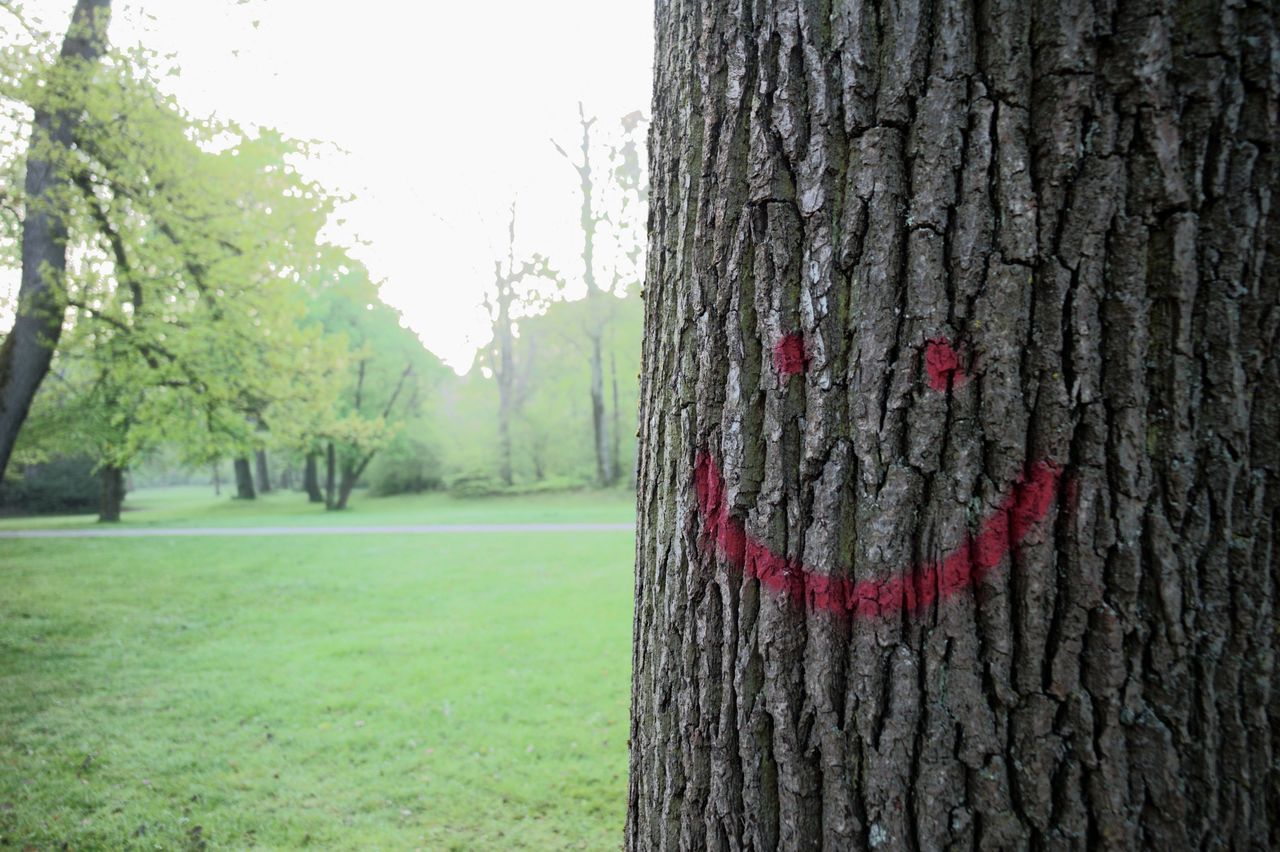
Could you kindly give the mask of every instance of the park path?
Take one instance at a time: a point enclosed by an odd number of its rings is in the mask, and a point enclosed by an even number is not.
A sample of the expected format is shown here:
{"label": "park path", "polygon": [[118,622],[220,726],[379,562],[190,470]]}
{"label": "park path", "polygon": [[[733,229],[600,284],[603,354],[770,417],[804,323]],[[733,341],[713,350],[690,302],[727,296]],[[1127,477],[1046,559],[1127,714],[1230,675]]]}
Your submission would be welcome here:
{"label": "park path", "polygon": [[0,539],[95,538],[208,537],[251,537],[412,534],[621,532],[634,530],[634,523],[539,523],[465,524],[340,526],[299,526],[122,528],[0,530]]}

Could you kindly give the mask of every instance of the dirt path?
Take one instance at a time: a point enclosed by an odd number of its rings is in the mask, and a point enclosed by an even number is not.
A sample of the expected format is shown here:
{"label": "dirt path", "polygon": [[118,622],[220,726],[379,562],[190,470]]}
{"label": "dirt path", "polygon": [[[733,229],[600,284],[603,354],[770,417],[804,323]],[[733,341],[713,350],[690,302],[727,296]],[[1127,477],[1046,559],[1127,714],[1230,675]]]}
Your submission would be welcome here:
{"label": "dirt path", "polygon": [[634,530],[633,523],[513,523],[509,524],[459,524],[348,526],[298,526],[151,528],[112,528],[21,530],[0,530],[0,539],[91,538],[210,537],[263,537],[286,536],[419,534],[620,532]]}

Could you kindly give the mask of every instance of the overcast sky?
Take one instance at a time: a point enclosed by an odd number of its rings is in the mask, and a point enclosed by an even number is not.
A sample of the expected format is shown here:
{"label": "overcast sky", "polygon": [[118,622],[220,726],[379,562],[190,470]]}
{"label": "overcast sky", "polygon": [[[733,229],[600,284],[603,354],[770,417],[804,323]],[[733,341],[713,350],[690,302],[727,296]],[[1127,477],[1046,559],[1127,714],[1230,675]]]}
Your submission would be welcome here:
{"label": "overcast sky", "polygon": [[[162,53],[176,53],[182,75],[168,79],[181,102],[193,113],[276,127],[290,136],[334,143],[305,169],[327,186],[359,197],[337,215],[347,220],[330,234],[335,241],[366,240],[355,252],[384,283],[383,298],[400,309],[428,347],[457,369],[464,369],[490,333],[480,300],[492,277],[492,259],[505,253],[507,206],[519,197],[518,250],[548,253],[566,272],[580,271],[576,176],[549,140],[576,147],[578,100],[608,128],[634,109],[649,114],[653,6],[650,0],[489,0],[483,2],[423,3],[400,0],[144,0],[118,0],[110,37],[117,46],[140,42]],[[41,10],[47,29],[63,31],[73,0],[26,0],[28,11]]]}

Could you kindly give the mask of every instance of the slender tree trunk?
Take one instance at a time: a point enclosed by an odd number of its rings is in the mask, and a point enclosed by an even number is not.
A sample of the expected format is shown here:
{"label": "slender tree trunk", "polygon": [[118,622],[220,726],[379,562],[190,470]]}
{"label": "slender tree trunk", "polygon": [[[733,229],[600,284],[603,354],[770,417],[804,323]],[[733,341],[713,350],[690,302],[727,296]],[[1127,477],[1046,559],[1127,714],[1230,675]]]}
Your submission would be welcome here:
{"label": "slender tree trunk", "polygon": [[612,471],[612,484],[617,484],[621,473],[621,452],[620,447],[621,423],[616,358],[615,352],[610,351],[610,373],[612,388],[612,419],[610,431],[611,442],[610,447],[610,464]]}
{"label": "slender tree trunk", "polygon": [[256,498],[250,463],[247,457],[237,457],[234,461],[234,470],[237,489],[237,499],[251,500]]}
{"label": "slender tree trunk", "polygon": [[598,332],[591,335],[591,382],[590,387],[593,433],[597,472],[597,484],[603,488],[614,484],[615,474],[611,460],[604,391],[602,348],[601,336]]}
{"label": "slender tree trunk", "polygon": [[121,518],[122,506],[126,492],[125,479],[125,473],[122,468],[111,466],[105,466],[99,471],[100,485],[100,501],[99,522],[119,522]]}
{"label": "slender tree trunk", "polygon": [[292,489],[293,476],[292,461],[282,467],[280,471],[279,483],[281,490],[287,491]]}
{"label": "slender tree trunk", "polygon": [[71,183],[62,159],[68,158],[81,109],[77,105],[91,69],[106,50],[110,0],[77,0],[58,60],[48,80],[69,101],[70,106],[52,111],[41,108],[34,113],[25,172],[20,281],[14,325],[0,344],[0,481],[4,475],[15,442],[34,397],[49,368],[53,353],[61,334],[65,311],[64,277],[66,268],[68,228],[63,209]]}
{"label": "slender tree trunk", "polygon": [[499,470],[501,481],[508,486],[513,485],[511,426],[514,397],[514,383],[515,377],[510,307],[513,296],[510,270],[504,277],[495,264],[498,291],[497,296],[498,313],[495,328],[498,346],[498,359],[496,376],[499,394],[499,414],[498,421],[499,443]]}
{"label": "slender tree trunk", "polygon": [[264,494],[272,491],[272,487],[269,473],[268,458],[265,450],[260,449],[255,451],[256,473],[259,492]]}
{"label": "slender tree trunk", "polygon": [[[591,408],[597,484],[603,487],[611,486],[616,478],[616,466],[610,461],[608,429],[606,418],[602,342],[605,320],[602,300],[606,295],[597,282],[594,255],[594,239],[600,218],[593,209],[594,182],[591,161],[591,130],[596,118],[587,119],[583,107],[579,102],[580,127],[582,131],[579,162],[570,161],[579,175],[580,187],[580,225],[583,237],[582,257],[587,300],[591,326],[586,330],[591,346],[589,354]],[[568,154],[561,150],[562,154],[569,160]]]}
{"label": "slender tree trunk", "polygon": [[336,478],[336,456],[334,443],[330,441],[327,445],[326,454],[326,470],[324,492],[324,501],[327,510],[334,510],[336,506],[336,496],[335,492]]}
{"label": "slender tree trunk", "polygon": [[220,466],[216,459],[212,464],[212,477],[215,490],[215,496],[220,496],[221,490]]}
{"label": "slender tree trunk", "polygon": [[1280,48],[1274,8],[1265,4],[1024,2],[771,3],[659,0],[640,449],[628,849],[1259,849],[1280,847],[1280,690],[1275,685],[1280,567],[1280,180]]}
{"label": "slender tree trunk", "polygon": [[325,499],[320,487],[318,471],[318,453],[307,453],[304,474],[304,487],[310,503],[324,503]]}

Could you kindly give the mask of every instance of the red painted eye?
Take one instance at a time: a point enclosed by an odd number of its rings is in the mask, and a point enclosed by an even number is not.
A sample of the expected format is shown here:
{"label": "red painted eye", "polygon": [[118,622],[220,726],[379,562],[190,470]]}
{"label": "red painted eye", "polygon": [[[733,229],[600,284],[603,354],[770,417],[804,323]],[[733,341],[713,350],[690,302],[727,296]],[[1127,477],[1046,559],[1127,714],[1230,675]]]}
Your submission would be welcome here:
{"label": "red painted eye", "polygon": [[805,350],[804,337],[799,333],[791,333],[782,337],[775,346],[773,352],[773,359],[775,370],[780,374],[786,376],[798,374],[807,370],[809,358]]}
{"label": "red painted eye", "polygon": [[960,365],[960,356],[947,338],[934,338],[926,341],[925,358],[925,366],[929,384],[934,390],[945,391],[949,388],[957,388],[967,380],[968,376]]}

